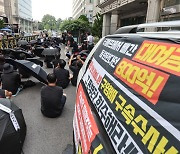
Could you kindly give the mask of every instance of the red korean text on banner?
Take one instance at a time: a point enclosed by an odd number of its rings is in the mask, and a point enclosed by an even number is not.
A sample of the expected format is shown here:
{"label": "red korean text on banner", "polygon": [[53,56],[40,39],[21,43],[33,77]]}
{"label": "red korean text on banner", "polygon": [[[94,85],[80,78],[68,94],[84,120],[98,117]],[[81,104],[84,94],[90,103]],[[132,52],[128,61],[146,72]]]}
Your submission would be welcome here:
{"label": "red korean text on banner", "polygon": [[95,138],[98,133],[99,135],[99,131],[98,129],[91,111],[91,109],[89,105],[84,92],[81,84],[80,84],[77,92],[76,103],[76,112],[78,123],[79,128],[80,130],[80,134],[82,149],[83,153],[87,154],[89,152],[91,145],[92,142]]}

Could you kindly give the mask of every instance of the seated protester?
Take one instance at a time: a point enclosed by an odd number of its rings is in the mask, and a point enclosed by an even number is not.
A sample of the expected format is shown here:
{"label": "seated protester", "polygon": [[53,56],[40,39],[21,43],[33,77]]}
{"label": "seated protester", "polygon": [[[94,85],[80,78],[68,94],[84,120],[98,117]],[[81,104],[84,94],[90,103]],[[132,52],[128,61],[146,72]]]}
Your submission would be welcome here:
{"label": "seated protester", "polygon": [[47,68],[53,68],[52,60],[54,60],[54,56],[50,56],[52,55],[48,56],[50,55],[46,56],[45,57],[44,61],[46,64]]}
{"label": "seated protester", "polygon": [[73,45],[72,48],[73,46],[72,50],[72,54],[73,54],[77,55],[79,52],[78,45],[76,41],[73,41]]}
{"label": "seated protester", "polygon": [[61,114],[66,101],[66,96],[67,95],[63,94],[63,90],[62,87],[56,86],[56,83],[57,79],[55,75],[56,74],[51,73],[47,75],[47,77],[48,85],[41,88],[41,111],[43,115],[50,118],[54,118],[60,116]]}
{"label": "seated protester", "polygon": [[0,55],[0,76],[2,74],[3,70],[3,65],[5,64],[5,60],[4,55]]}
{"label": "seated protester", "polygon": [[31,45],[29,46],[28,47],[27,53],[33,57],[35,57],[34,50],[35,50],[34,46]]}
{"label": "seated protester", "polygon": [[87,50],[87,42],[83,42],[80,47],[79,50],[80,51]]}
{"label": "seated protester", "polygon": [[57,86],[63,87],[61,88],[65,89],[69,84],[69,80],[70,82],[69,76],[70,78],[69,74],[69,71],[64,68],[66,64],[65,60],[61,59],[60,59],[57,66],[54,70],[54,73],[57,78],[57,84],[56,82]]}
{"label": "seated protester", "polygon": [[12,92],[6,90],[0,89],[0,98],[9,98],[9,100],[12,96]]}
{"label": "seated protester", "polygon": [[83,59],[82,61],[79,55],[77,57],[77,61],[73,63],[75,64],[72,64],[73,55],[72,55],[69,61],[69,67],[72,72],[73,72],[73,75],[71,79],[70,79],[73,86],[76,86],[77,84],[77,79],[79,72],[81,68],[84,63]]}
{"label": "seated protester", "polygon": [[53,68],[56,68],[58,65],[58,63],[60,59],[61,54],[57,54],[56,53],[55,58],[56,59],[52,60],[53,66]]}
{"label": "seated protester", "polygon": [[2,88],[3,89],[13,92],[11,93],[14,95],[21,89],[19,89],[21,86],[21,81],[20,74],[18,72],[14,71],[13,66],[7,63],[5,63],[3,67],[3,72],[1,76]]}

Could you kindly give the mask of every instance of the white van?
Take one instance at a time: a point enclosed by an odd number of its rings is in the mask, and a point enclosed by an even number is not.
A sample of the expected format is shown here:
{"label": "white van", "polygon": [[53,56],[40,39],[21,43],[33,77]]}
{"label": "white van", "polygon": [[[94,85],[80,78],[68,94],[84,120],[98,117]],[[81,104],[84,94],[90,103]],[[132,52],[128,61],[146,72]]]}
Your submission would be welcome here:
{"label": "white van", "polygon": [[[73,124],[74,132],[74,153],[93,154],[147,154],[151,153],[156,154],[164,153],[169,154],[176,154],[180,152],[180,76],[180,31],[169,31],[167,32],[144,32],[133,34],[119,34],[106,36],[99,41],[90,54],[80,72],[78,79],[76,101]],[[173,27],[180,26],[180,21],[172,22],[160,23],[149,25],[152,31],[152,26],[163,27]],[[147,29],[146,25],[140,25],[141,29],[143,27]]]}

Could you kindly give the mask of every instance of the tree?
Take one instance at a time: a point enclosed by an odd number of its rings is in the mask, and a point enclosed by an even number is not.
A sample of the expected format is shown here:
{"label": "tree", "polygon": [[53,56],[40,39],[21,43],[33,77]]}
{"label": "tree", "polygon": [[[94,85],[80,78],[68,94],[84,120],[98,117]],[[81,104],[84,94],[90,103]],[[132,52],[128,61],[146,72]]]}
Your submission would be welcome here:
{"label": "tree", "polygon": [[88,23],[89,23],[89,22],[88,18],[84,15],[79,15],[81,16],[77,19],[80,19]]}
{"label": "tree", "polygon": [[92,29],[92,33],[93,35],[98,37],[101,38],[102,36],[102,32],[103,20],[103,16],[99,13],[98,12],[95,16],[94,25],[93,23]]}
{"label": "tree", "polygon": [[89,22],[85,21],[81,19],[78,19],[74,20],[67,20],[63,21],[60,27],[61,31],[65,31],[65,30],[72,33],[73,35],[74,36],[78,38],[80,37],[81,32],[89,31],[90,27]]}
{"label": "tree", "polygon": [[88,23],[81,19],[78,19],[74,20],[67,20],[63,21],[60,27],[60,28],[63,32],[64,30],[73,32],[86,31],[88,30],[90,26],[89,25]]}
{"label": "tree", "polygon": [[60,26],[62,22],[62,19],[60,18],[58,18],[56,24],[56,28],[59,29],[60,29]]}
{"label": "tree", "polygon": [[38,30],[43,30],[44,28],[43,24],[42,23],[38,23]]}
{"label": "tree", "polygon": [[56,25],[56,20],[54,16],[47,14],[43,16],[42,20],[42,24],[44,28],[44,29],[49,30],[55,30],[57,28]]}

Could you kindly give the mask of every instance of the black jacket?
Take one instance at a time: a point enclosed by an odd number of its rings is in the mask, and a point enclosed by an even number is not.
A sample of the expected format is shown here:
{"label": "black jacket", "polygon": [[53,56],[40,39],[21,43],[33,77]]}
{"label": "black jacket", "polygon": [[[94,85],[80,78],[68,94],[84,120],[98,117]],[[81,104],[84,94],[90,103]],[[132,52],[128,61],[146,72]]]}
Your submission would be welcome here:
{"label": "black jacket", "polygon": [[63,87],[61,88],[65,89],[68,85],[70,80],[69,77],[69,71],[65,69],[59,68],[55,68],[54,71],[55,76],[56,74],[57,80],[57,84],[56,82],[57,86]]}
{"label": "black jacket", "polygon": [[1,78],[2,85],[2,89],[4,89],[12,92],[13,95],[16,94],[17,91],[20,86],[21,82],[20,74],[18,72],[12,71],[14,72],[6,73],[2,73]]}

